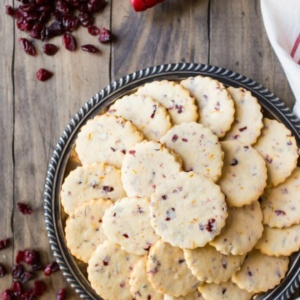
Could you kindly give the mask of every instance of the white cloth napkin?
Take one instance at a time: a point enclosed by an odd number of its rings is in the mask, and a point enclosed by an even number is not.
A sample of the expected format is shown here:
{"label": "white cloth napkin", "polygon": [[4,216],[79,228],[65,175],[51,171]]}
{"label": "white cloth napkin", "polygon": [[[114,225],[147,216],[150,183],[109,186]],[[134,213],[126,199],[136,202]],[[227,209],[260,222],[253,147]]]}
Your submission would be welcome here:
{"label": "white cloth napkin", "polygon": [[278,58],[281,63],[290,85],[296,99],[296,102],[294,106],[294,112],[300,119],[300,0],[261,0],[261,7],[263,19],[266,31],[271,44]]}

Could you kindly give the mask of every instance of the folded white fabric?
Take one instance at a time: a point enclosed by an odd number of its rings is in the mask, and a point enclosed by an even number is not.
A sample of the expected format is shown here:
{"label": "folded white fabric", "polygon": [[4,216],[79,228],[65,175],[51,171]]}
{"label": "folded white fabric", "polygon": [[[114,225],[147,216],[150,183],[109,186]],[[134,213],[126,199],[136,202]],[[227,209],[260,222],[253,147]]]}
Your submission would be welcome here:
{"label": "folded white fabric", "polygon": [[281,63],[290,85],[296,99],[296,102],[294,106],[294,112],[300,119],[300,0],[261,0],[261,7],[263,19],[266,31],[272,46]]}

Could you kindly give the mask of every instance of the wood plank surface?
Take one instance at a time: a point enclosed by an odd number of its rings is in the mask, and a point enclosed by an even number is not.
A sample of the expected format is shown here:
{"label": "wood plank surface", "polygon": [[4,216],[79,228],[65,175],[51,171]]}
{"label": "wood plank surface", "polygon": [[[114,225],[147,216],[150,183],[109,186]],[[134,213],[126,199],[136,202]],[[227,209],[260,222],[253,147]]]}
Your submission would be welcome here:
{"label": "wood plank surface", "polygon": [[[50,41],[60,47],[59,51],[53,58],[42,54],[42,41],[34,41],[39,53],[34,57],[26,55],[18,44],[18,37],[29,37],[17,29],[12,19],[6,15],[0,17],[0,105],[0,169],[3,177],[0,183],[1,196],[0,223],[0,240],[11,236],[11,243],[9,248],[0,252],[0,262],[11,268],[17,251],[27,248],[40,250],[44,264],[54,260],[45,229],[43,211],[43,193],[47,168],[54,148],[61,134],[72,117],[87,100],[110,82],[137,70],[156,65],[169,63],[184,62],[206,63],[230,69],[254,79],[273,92],[292,108],[294,98],[280,64],[268,41],[263,24],[259,0],[167,0],[161,4],[142,13],[134,13],[129,0],[111,0],[106,8],[96,19],[96,26],[111,28],[116,38],[112,44],[100,45],[95,37],[89,36],[85,27],[73,33],[78,40],[78,46],[89,43],[98,45],[101,50],[100,54],[94,55],[84,52],[79,49],[72,53],[63,48],[60,36]],[[48,290],[43,299],[55,299],[58,288],[67,287],[69,299],[80,299],[69,285],[60,271],[46,280]],[[39,82],[36,78],[36,71],[43,66],[55,74],[48,82]],[[16,202],[25,202],[32,206],[34,213],[30,216],[23,216],[16,208]],[[11,284],[11,276],[0,279],[0,293]],[[20,3],[12,0],[3,0],[2,11],[6,4]]]}

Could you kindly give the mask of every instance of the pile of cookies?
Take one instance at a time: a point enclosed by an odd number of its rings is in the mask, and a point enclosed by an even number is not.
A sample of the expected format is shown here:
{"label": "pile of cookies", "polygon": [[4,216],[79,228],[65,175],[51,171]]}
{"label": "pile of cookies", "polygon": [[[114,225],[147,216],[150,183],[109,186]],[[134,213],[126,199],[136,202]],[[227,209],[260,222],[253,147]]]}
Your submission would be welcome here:
{"label": "pile of cookies", "polygon": [[75,149],[81,164],[64,179],[61,192],[61,203],[68,217],[65,228],[66,243],[71,253],[78,259],[88,264],[87,268],[88,278],[94,290],[105,300],[147,299],[206,299],[250,299],[256,294],[272,289],[282,281],[288,269],[289,256],[300,248],[300,207],[298,203],[298,196],[300,189],[300,169],[297,165],[298,149],[296,142],[289,129],[276,120],[264,118],[258,100],[243,88],[226,87],[220,82],[209,77],[197,76],[177,82],[165,80],[150,82],[140,87],[133,93],[116,100],[106,112],[87,121],[77,136]]}

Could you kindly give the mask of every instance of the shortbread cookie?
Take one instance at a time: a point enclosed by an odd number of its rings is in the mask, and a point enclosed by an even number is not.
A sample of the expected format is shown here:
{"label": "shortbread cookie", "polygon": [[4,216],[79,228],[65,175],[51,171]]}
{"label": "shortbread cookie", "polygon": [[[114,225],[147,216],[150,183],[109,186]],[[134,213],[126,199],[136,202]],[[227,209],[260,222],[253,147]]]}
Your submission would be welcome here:
{"label": "shortbread cookie", "polygon": [[121,170],[122,174],[121,178],[127,195],[131,197],[138,196],[143,197],[150,197],[155,190],[157,185],[166,180],[166,178],[175,173],[178,173],[181,169],[181,165],[179,158],[171,154],[169,150],[159,143],[151,141],[147,142],[146,141],[136,144],[135,146],[129,149],[124,158]]}
{"label": "shortbread cookie", "polygon": [[258,242],[255,247],[265,254],[271,256],[288,256],[300,249],[300,224],[285,228],[271,228],[267,226],[264,226],[264,231],[262,236]]}
{"label": "shortbread cookie", "polygon": [[164,182],[157,186],[156,190],[151,197],[151,203],[150,207],[151,217],[151,223],[157,234],[161,236],[162,240],[168,242],[172,245],[182,248],[192,249],[206,245],[210,241],[219,234],[221,230],[224,226],[227,215],[227,208],[224,196],[220,190],[219,186],[206,176],[192,172],[187,173],[181,172],[168,178]]}
{"label": "shortbread cookie", "polygon": [[130,253],[138,255],[143,255],[147,254],[151,245],[155,243],[158,238],[150,224],[149,199],[134,197],[132,198],[125,198],[117,202],[105,212],[103,219],[103,229],[106,236],[112,242],[121,245],[122,249]]}
{"label": "shortbread cookie", "polygon": [[289,227],[292,225],[300,223],[300,205],[299,201],[300,183],[300,168],[296,167],[291,176],[287,178],[284,182],[277,186],[266,189],[264,193],[261,197],[261,206],[263,214],[263,222],[271,227],[281,228],[285,227]]}
{"label": "shortbread cookie", "polygon": [[224,165],[222,171],[222,175],[218,182],[222,191],[226,196],[227,203],[231,206],[240,207],[251,203],[258,200],[259,197],[263,192],[267,182],[267,168],[264,160],[255,149],[248,145],[243,144],[237,141],[225,141],[220,143],[224,152]]}
{"label": "shortbread cookie", "polygon": [[184,249],[184,254],[187,265],[192,272],[200,281],[210,283],[218,283],[227,281],[240,267],[244,259],[244,256],[236,255],[225,255],[219,252],[213,247],[209,245],[205,245],[207,246],[197,248],[192,250],[188,249]]}
{"label": "shortbread cookie", "polygon": [[235,284],[230,280],[229,281],[218,284],[212,283],[208,284],[208,283],[203,285],[199,287],[199,290],[205,300],[248,300],[252,299],[253,293],[251,293],[245,290],[241,289]]}
{"label": "shortbread cookie", "polygon": [[160,140],[160,142],[165,144],[169,149],[171,149],[181,156],[183,164],[183,169],[186,171],[194,171],[198,173],[203,174],[209,177],[215,182],[220,176],[223,163],[223,153],[217,136],[211,132],[211,130],[198,123],[191,122],[189,123],[182,123],[171,128]]}
{"label": "shortbread cookie", "polygon": [[109,109],[108,113],[113,115],[120,116],[128,120],[132,121],[135,126],[144,134],[145,138],[149,140],[158,141],[160,137],[166,133],[172,126],[169,115],[165,107],[160,104],[149,97],[141,95],[131,94],[133,95],[126,96],[116,101]]}
{"label": "shortbread cookie", "polygon": [[106,241],[99,245],[89,260],[87,269],[88,277],[92,287],[96,292],[99,295],[106,300],[132,300],[132,296],[130,292],[129,280],[130,274],[139,257],[128,253],[124,251],[118,246],[106,240]]}
{"label": "shortbread cookie", "polygon": [[165,296],[154,289],[149,281],[148,276],[146,270],[146,268],[147,256],[142,256],[135,265],[132,272],[131,271],[129,283],[130,285],[130,291],[133,298],[133,299],[138,300],[163,300]]}
{"label": "shortbread cookie", "polygon": [[250,91],[245,90],[244,88],[240,88],[228,87],[227,89],[233,99],[235,106],[235,112],[234,121],[229,131],[228,130],[223,140],[237,140],[241,142],[250,145],[254,144],[260,134],[263,125],[262,121],[263,117],[260,104],[258,102],[257,98],[252,95]]}
{"label": "shortbread cookie", "polygon": [[179,124],[185,122],[198,121],[198,116],[197,107],[195,103],[195,100],[186,89],[179,84],[175,82],[164,80],[160,81],[154,81],[146,84],[138,89],[136,93],[139,95],[143,95],[148,96],[152,98],[166,108],[171,118],[172,124]]}
{"label": "shortbread cookie", "polygon": [[244,289],[250,292],[257,293],[264,292],[275,287],[275,286],[279,284],[284,277],[288,269],[289,259],[288,257],[273,257],[265,255],[261,253],[257,250],[252,250],[246,257],[241,268],[237,273],[233,275],[232,280],[235,283],[242,289]]}
{"label": "shortbread cookie", "polygon": [[83,165],[95,162],[106,162],[117,167],[120,167],[125,154],[127,150],[139,142],[143,140],[143,136],[131,122],[126,120],[123,118],[107,114],[103,114],[95,117],[87,122],[82,128],[78,135],[75,146],[77,154]]}
{"label": "shortbread cookie", "polygon": [[199,282],[197,278],[191,273],[186,264],[183,252],[180,248],[171,246],[171,245],[160,240],[158,240],[150,249],[147,261],[147,270],[148,278],[154,288],[160,292],[175,297],[184,296],[197,289]]}
{"label": "shortbread cookie", "polygon": [[190,293],[185,296],[179,297],[174,297],[166,295],[165,294],[163,300],[204,300],[204,299],[198,290],[198,289]]}
{"label": "shortbread cookie", "polygon": [[262,213],[260,207],[259,202],[256,201],[249,205],[238,208],[232,207],[228,207],[228,217],[226,221],[226,225],[221,232],[210,244],[214,246],[218,251],[225,254],[242,255],[247,253],[254,247],[258,240],[262,235],[263,230],[262,219]]}
{"label": "shortbread cookie", "polygon": [[79,206],[85,202],[94,199],[102,198],[103,199],[108,199],[115,201],[126,196],[121,179],[121,171],[118,169],[105,163],[94,163],[89,165],[80,166],[74,170],[65,178],[61,191],[61,204],[63,205],[65,213],[70,214]]}
{"label": "shortbread cookie", "polygon": [[292,135],[290,130],[276,120],[273,120],[266,118],[263,119],[264,125],[261,135],[254,146],[254,147],[261,155],[265,159],[268,172],[268,185],[275,186],[285,181],[286,178],[291,175],[297,164],[298,154],[298,150],[295,138]]}
{"label": "shortbread cookie", "polygon": [[97,200],[92,200],[83,204],[77,208],[67,220],[65,230],[66,243],[71,253],[77,258],[87,263],[90,258],[92,253],[96,248],[101,243],[107,239],[103,232],[102,223],[102,219],[105,212],[112,204],[112,202],[108,200],[99,199]]}
{"label": "shortbread cookie", "polygon": [[191,77],[180,82],[186,89],[188,89],[195,98],[198,106],[200,118],[199,117],[200,123],[209,128],[219,137],[223,137],[228,130],[229,130],[234,119],[234,112],[235,112],[233,99],[232,98],[222,83],[209,77],[204,77],[200,75],[195,77]]}

